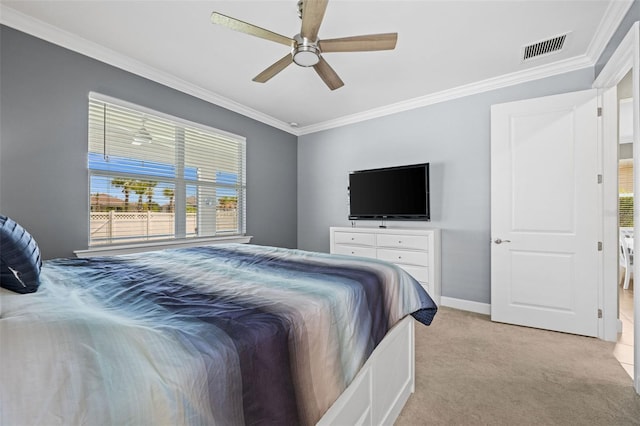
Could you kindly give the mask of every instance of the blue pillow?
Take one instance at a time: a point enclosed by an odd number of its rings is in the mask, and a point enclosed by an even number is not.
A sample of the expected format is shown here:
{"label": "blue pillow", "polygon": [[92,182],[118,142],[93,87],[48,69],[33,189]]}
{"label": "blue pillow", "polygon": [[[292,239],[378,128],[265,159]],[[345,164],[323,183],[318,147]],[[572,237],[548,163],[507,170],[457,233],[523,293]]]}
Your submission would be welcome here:
{"label": "blue pillow", "polygon": [[31,293],[36,292],[40,283],[39,277],[42,264],[38,245],[31,235],[20,225],[8,217],[0,215],[0,286],[7,289],[20,293]]}

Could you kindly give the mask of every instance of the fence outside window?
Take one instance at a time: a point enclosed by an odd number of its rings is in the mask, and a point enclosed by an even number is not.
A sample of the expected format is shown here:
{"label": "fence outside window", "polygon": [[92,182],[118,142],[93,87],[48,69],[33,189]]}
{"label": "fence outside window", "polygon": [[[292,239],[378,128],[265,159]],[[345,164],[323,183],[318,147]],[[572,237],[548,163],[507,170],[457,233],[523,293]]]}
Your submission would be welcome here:
{"label": "fence outside window", "polygon": [[[139,242],[170,239],[175,238],[175,231],[174,227],[175,213],[146,211],[136,212],[129,212],[112,210],[103,212],[90,212],[90,238],[94,245],[107,244],[112,244],[120,242]],[[238,218],[236,209],[219,209],[216,213],[216,230],[218,234],[233,233],[238,229]],[[197,237],[197,213],[186,213],[186,237]]]}

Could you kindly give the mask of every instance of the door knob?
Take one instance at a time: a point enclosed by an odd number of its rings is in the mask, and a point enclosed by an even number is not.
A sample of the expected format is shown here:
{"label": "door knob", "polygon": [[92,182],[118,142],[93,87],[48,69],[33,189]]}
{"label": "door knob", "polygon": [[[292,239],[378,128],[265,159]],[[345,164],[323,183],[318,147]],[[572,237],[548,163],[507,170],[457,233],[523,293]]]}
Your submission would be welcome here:
{"label": "door knob", "polygon": [[497,238],[497,239],[493,241],[497,244],[505,243],[509,243],[512,241],[508,240],[503,240],[499,238]]}

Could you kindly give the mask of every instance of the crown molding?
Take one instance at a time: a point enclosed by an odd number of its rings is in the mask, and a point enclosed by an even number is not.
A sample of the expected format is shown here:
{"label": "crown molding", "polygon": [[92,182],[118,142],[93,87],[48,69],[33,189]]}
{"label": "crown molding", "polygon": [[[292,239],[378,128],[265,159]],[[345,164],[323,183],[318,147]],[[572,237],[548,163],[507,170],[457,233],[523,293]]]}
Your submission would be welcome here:
{"label": "crown molding", "polygon": [[640,22],[636,21],[611,56],[593,83],[593,88],[605,88],[617,85],[627,72],[634,67],[634,62],[637,61],[638,52],[640,45]]}
{"label": "crown molding", "polygon": [[296,134],[289,124],[237,102],[150,66],[128,56],[124,55],[54,26],[24,14],[0,3],[0,23],[7,26],[81,54],[169,87],[227,109],[286,132]]}
{"label": "crown molding", "polygon": [[327,121],[298,128],[292,128],[288,123],[193,84],[127,56],[26,15],[0,3],[0,23],[52,43],[172,88],[235,112],[296,136],[304,135],[360,122],[463,97],[536,80],[593,66],[603,51],[634,1],[628,0],[610,2],[585,55],[500,76],[450,89]]}
{"label": "crown molding", "polygon": [[589,45],[585,55],[489,79],[428,95],[411,99],[386,106],[304,127],[298,129],[300,135],[308,134],[384,116],[459,98],[510,86],[594,66],[601,55],[633,3],[633,0],[623,0],[610,3]]}
{"label": "crown molding", "polygon": [[609,5],[587,49],[586,56],[592,59],[593,63],[596,63],[604,51],[609,42],[630,8],[633,4],[633,0],[624,0],[622,1],[612,1]]}
{"label": "crown molding", "polygon": [[320,123],[299,128],[300,135],[313,133],[393,114],[423,107],[468,96],[528,82],[593,66],[593,62],[587,55],[576,57],[545,65],[476,82],[428,95],[415,98],[359,113]]}

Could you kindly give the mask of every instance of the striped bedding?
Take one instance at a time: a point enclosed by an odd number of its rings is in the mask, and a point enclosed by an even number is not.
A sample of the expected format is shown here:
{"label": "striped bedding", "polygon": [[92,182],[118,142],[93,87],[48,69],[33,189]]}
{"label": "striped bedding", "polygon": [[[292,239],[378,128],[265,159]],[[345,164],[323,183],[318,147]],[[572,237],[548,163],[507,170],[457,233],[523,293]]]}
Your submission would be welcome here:
{"label": "striped bedding", "polygon": [[39,291],[21,296],[2,289],[0,301],[0,424],[182,425],[315,424],[347,386],[391,327],[409,313],[428,326],[437,308],[421,286],[409,275],[396,266],[376,260],[253,245],[223,244],[89,259],[58,259],[44,262]]}

